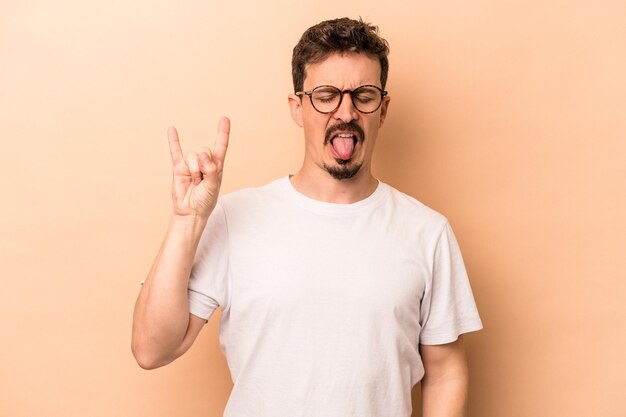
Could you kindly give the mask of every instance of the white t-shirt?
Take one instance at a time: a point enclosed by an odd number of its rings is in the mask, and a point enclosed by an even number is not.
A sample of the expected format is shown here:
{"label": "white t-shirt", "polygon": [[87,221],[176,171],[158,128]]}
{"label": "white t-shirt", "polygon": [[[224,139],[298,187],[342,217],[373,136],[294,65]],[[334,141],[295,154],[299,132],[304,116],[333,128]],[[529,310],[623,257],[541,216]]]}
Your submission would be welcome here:
{"label": "white t-shirt", "polygon": [[379,181],[377,188],[368,198],[352,204],[335,204],[313,200],[298,192],[286,176],[262,187],[242,190],[222,197],[211,215],[198,247],[189,283],[190,313],[207,320],[219,305],[222,309],[219,338],[234,384],[224,415],[230,417],[409,417],[412,411],[411,389],[425,374],[418,348],[420,344],[431,345],[452,342],[461,334],[482,328],[458,245],[446,218],[418,201]]}

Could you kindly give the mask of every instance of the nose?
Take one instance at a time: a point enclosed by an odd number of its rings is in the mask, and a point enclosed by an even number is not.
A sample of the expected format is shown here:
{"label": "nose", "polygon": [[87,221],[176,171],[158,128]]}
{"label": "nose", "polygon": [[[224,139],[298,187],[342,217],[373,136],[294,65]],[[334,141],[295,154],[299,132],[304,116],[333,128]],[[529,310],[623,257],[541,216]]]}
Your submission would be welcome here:
{"label": "nose", "polygon": [[356,108],[354,107],[350,93],[346,91],[342,93],[342,97],[341,104],[333,114],[334,119],[342,120],[344,123],[348,123],[353,120],[358,119],[359,114]]}

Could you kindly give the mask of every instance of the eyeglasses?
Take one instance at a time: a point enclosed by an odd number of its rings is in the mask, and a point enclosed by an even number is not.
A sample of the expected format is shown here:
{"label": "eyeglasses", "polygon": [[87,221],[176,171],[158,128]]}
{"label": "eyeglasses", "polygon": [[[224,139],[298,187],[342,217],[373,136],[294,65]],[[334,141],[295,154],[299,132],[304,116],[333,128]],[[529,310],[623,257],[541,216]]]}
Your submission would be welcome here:
{"label": "eyeglasses", "polygon": [[319,112],[325,114],[333,113],[340,107],[344,94],[349,93],[354,107],[360,112],[366,114],[373,113],[381,106],[383,98],[389,93],[373,85],[362,85],[353,90],[341,90],[336,87],[328,85],[317,86],[312,91],[305,91],[295,92],[296,95],[301,97],[305,95],[309,96],[312,106]]}

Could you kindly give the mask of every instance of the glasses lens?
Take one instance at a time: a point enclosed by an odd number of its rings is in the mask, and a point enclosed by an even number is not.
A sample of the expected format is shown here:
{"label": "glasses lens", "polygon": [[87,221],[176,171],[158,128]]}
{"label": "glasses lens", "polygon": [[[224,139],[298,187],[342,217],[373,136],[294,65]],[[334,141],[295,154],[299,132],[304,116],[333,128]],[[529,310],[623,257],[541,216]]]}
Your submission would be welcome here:
{"label": "glasses lens", "polygon": [[341,98],[341,92],[339,89],[329,86],[322,86],[313,90],[311,97],[313,105],[318,111],[326,113],[334,111],[338,106],[339,102]]}
{"label": "glasses lens", "polygon": [[365,113],[369,113],[373,112],[378,109],[381,103],[382,99],[381,91],[373,86],[363,86],[354,90],[352,94],[354,106],[361,112]]}

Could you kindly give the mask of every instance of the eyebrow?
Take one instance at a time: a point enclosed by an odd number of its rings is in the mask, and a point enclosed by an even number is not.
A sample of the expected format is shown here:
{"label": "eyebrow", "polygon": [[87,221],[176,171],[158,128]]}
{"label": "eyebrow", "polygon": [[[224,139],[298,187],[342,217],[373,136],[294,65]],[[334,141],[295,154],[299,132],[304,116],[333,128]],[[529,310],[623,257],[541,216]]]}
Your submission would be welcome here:
{"label": "eyebrow", "polygon": [[382,89],[382,87],[377,85],[380,80],[375,81],[377,82],[362,82],[357,84],[352,88],[342,88],[336,85],[329,83],[321,83],[314,85],[308,89],[304,88],[303,87],[303,91],[310,91],[318,87],[325,86],[331,86],[336,88],[342,91],[347,90],[353,90],[359,87],[366,85],[373,85],[378,87]]}

